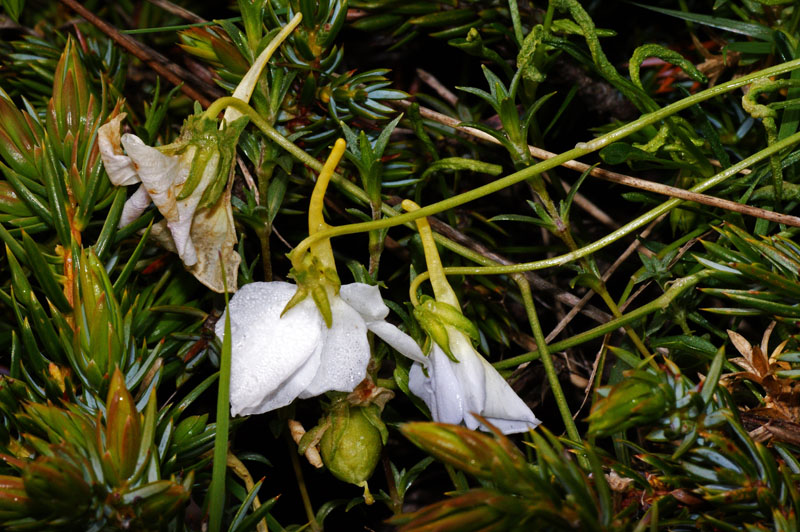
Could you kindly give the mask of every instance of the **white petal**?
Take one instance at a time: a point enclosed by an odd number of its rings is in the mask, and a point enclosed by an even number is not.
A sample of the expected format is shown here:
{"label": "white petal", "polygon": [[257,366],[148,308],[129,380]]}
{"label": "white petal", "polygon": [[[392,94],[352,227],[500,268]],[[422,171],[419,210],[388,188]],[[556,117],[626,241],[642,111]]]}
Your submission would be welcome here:
{"label": "white petal", "polygon": [[482,364],[483,362],[486,381],[486,400],[483,411],[479,413],[505,434],[524,432],[534,428],[540,423],[531,410],[489,362],[481,357]]}
{"label": "white petal", "polygon": [[121,113],[110,120],[98,129],[98,149],[110,181],[117,186],[122,186],[134,184],[140,181],[137,170],[131,159],[123,153],[120,144],[120,134],[121,122],[127,114]]}
{"label": "white petal", "polygon": [[409,375],[409,389],[424,401],[429,408],[434,421],[453,424],[459,424],[464,420],[465,412],[465,393],[461,383],[453,371],[453,363],[441,349],[438,345],[434,344],[428,357],[426,368],[428,374],[426,378],[418,362],[413,365]]}
{"label": "white petal", "polygon": [[419,346],[410,336],[403,332],[394,325],[384,321],[367,322],[367,328],[378,336],[396,350],[405,356],[417,362],[424,363],[426,359]]}
{"label": "white petal", "polygon": [[384,303],[377,286],[368,285],[363,283],[351,283],[340,287],[339,296],[362,316],[369,329],[402,354],[418,362],[424,362],[426,358],[419,347],[413,339],[393,325],[383,321],[389,313],[389,309]]}
{"label": "white petal", "polygon": [[[230,393],[232,414],[250,414],[266,412],[288,404],[309,385],[317,372],[324,325],[321,316],[310,298],[303,301],[294,307],[281,318],[280,313],[296,291],[296,286],[288,283],[272,282],[268,283],[250,283],[238,291],[230,301],[232,344],[232,359]],[[221,338],[224,334],[224,315],[217,323],[215,331]]]}
{"label": "white petal", "polygon": [[305,391],[300,394],[300,398],[313,397],[332,390],[350,392],[366,377],[366,370],[370,357],[370,350],[366,335],[366,325],[361,315],[338,296],[329,297],[332,315],[332,325],[324,339],[319,371]]}
{"label": "white petal", "polygon": [[385,319],[389,313],[389,309],[384,303],[377,286],[368,285],[363,283],[351,283],[340,287],[339,296],[362,316],[366,322],[381,320]]}
{"label": "white petal", "polygon": [[479,414],[505,434],[523,432],[536,427],[540,422],[529,408],[495,369],[475,351],[467,337],[459,331],[448,327],[451,350],[460,362],[452,362],[436,343],[425,364],[429,377],[425,377],[419,364],[415,363],[409,375],[409,389],[427,404],[435,421],[456,424],[463,422],[468,428],[488,430],[471,413]]}
{"label": "white petal", "polygon": [[432,369],[428,365],[428,376],[423,371],[423,363],[414,362],[409,372],[409,383],[408,381],[409,390],[416,396],[423,400],[431,412],[432,417],[436,411],[436,396],[434,392],[433,376],[431,374]]}
{"label": "white petal", "polygon": [[482,363],[483,359],[474,349],[469,338],[462,332],[447,325],[447,329],[451,351],[459,362],[448,361],[456,378],[463,388],[465,395],[464,399],[465,423],[468,428],[473,429],[478,427],[479,423],[470,413],[475,412],[479,414],[483,412],[487,393],[484,367]]}
{"label": "white petal", "polygon": [[118,227],[123,227],[135,220],[144,212],[151,203],[151,199],[144,185],[140,185],[134,193],[134,194],[129,197],[124,206]]}
{"label": "white petal", "polygon": [[232,409],[232,415],[251,415],[265,413],[287,405],[297,398],[306,387],[313,379],[319,368],[320,362],[320,356],[322,349],[322,344],[317,344],[311,355],[301,367],[290,377],[274,391],[265,396],[258,405],[247,407],[241,407],[238,412],[233,412],[233,401],[231,401]]}

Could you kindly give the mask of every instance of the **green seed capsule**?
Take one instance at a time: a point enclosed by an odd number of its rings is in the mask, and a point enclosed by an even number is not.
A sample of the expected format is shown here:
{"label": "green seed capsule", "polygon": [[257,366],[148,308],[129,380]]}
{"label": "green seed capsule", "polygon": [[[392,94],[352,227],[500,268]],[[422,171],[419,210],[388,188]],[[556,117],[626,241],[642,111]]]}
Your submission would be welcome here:
{"label": "green seed capsule", "polygon": [[320,451],[324,463],[334,476],[341,480],[357,485],[362,485],[372,475],[380,456],[382,448],[382,438],[380,430],[369,420],[364,407],[351,407],[332,419],[332,425],[325,433],[320,442]]}

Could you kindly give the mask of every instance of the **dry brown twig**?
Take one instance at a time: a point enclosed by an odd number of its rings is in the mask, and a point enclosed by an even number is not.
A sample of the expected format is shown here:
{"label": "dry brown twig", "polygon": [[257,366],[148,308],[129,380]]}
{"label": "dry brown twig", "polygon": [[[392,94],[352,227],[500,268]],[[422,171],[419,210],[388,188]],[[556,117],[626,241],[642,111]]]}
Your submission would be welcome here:
{"label": "dry brown twig", "polygon": [[101,31],[129,52],[145,63],[156,72],[170,82],[177,86],[181,85],[181,91],[189,97],[199,102],[204,108],[211,104],[212,100],[200,92],[199,86],[209,96],[215,99],[226,95],[222,91],[205,83],[194,74],[184,69],[157,52],[129,36],[122,33],[113,26],[98,17],[75,0],[59,0],[65,5]]}
{"label": "dry brown twig", "polygon": [[152,4],[191,23],[205,23],[207,20],[184,8],[168,0],[147,0]]}
{"label": "dry brown twig", "polygon": [[[755,217],[795,227],[800,227],[800,217],[783,214],[719,198],[645,180],[599,168],[578,161],[572,160],[561,164],[565,167],[580,172],[588,171],[591,176],[622,185],[663,195]],[[461,121],[430,109],[420,106],[420,115],[424,117],[480,139],[496,144],[499,142],[485,132],[466,126],[461,126]],[[532,157],[543,160],[554,158],[556,154],[534,146],[528,146]],[[412,102],[402,101],[398,103],[404,107],[410,106]]]}

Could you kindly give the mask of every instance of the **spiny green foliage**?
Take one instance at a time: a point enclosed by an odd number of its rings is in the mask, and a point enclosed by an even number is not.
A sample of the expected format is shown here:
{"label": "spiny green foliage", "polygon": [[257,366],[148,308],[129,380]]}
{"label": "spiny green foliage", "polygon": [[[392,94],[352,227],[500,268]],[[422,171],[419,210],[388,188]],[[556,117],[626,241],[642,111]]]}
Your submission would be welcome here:
{"label": "spiny green foliage", "polygon": [[[269,415],[232,423],[231,447],[216,446],[230,468],[211,491],[211,463],[217,424],[210,418],[221,351],[212,331],[224,303],[196,283],[174,256],[155,244],[160,214],[153,208],[125,227],[118,227],[128,193],[111,185],[99,156],[98,128],[110,118],[127,112],[129,128],[152,146],[174,143],[182,122],[197,106],[102,33],[54,5],[2,1],[7,17],[0,51],[0,237],[7,252],[0,261],[1,363],[8,372],[0,380],[0,528],[12,530],[194,530],[216,492],[229,531],[319,529],[341,504],[373,528],[386,518],[401,530],[798,530],[800,462],[799,352],[800,247],[795,227],[619,188],[558,167],[534,173],[512,188],[441,211],[435,224],[445,267],[532,263],[504,277],[464,271],[451,278],[463,310],[434,302],[422,287],[411,310],[407,283],[426,268],[416,235],[402,228],[371,228],[366,238],[335,247],[356,281],[383,284],[388,304],[417,342],[447,345],[445,323],[466,333],[492,361],[507,369],[528,401],[547,426],[515,441],[457,426],[415,422],[429,413],[408,388],[410,362],[376,339],[368,374],[391,401],[382,414],[362,388],[326,438],[315,429],[297,438],[303,453],[318,446],[335,477],[359,484],[378,464],[372,490],[379,504],[366,511],[356,490],[341,499],[331,475],[267,470],[257,483],[234,464],[282,463],[297,450],[281,446],[287,419],[329,420],[326,401],[306,401]],[[578,145],[587,163],[600,161],[620,172],[791,215],[800,197],[797,141],[800,70],[754,80],[745,95],[730,90],[733,77],[799,58],[800,9],[781,1],[681,2],[664,8],[566,0],[378,1],[239,0],[230,6],[185,5],[213,22],[186,21],[148,3],[85,3],[120,30],[147,30],[133,36],[202,74],[185,82],[208,97],[233,91],[260,52],[297,12],[304,18],[260,76],[250,104],[284,142],[243,121],[230,182],[218,178],[214,198],[230,183],[242,261],[238,283],[286,278],[291,267],[277,238],[296,244],[309,233],[303,218],[316,174],[310,168],[340,135],[348,139],[347,155],[326,201],[331,226],[396,217],[402,197],[432,206],[537,164],[528,145],[556,149]],[[257,495],[294,497],[311,490],[305,516],[282,507],[286,529],[271,514],[276,498],[258,507]],[[643,243],[614,278],[604,274],[621,253],[606,236],[633,219],[615,235]],[[599,295],[558,339],[544,336],[590,289]],[[351,415],[371,439],[360,463],[356,446],[337,448]],[[758,159],[747,170],[706,185],[712,177],[751,155]],[[713,84],[725,89],[676,113],[674,108]],[[558,375],[546,344],[561,348],[568,362]],[[456,491],[435,483],[443,463]],[[409,440],[439,462],[409,454]],[[535,299],[528,303],[521,275],[534,286]],[[532,270],[557,263],[547,281]],[[567,253],[571,258],[540,265],[535,261]],[[592,213],[587,197],[614,219]],[[561,390],[568,374],[581,388]],[[603,9],[627,15],[609,21]],[[653,221],[646,237],[633,232]]]}

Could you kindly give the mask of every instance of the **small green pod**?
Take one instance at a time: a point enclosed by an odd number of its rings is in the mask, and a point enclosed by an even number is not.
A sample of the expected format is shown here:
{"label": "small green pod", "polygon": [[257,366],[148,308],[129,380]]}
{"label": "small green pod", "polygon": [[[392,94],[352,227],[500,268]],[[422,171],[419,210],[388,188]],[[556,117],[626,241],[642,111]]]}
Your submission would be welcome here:
{"label": "small green pod", "polygon": [[379,460],[383,445],[381,432],[370,420],[366,411],[366,407],[349,407],[332,419],[332,425],[324,434],[320,442],[320,450],[323,462],[333,475],[340,480],[357,485],[363,485],[372,474]]}

